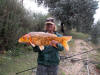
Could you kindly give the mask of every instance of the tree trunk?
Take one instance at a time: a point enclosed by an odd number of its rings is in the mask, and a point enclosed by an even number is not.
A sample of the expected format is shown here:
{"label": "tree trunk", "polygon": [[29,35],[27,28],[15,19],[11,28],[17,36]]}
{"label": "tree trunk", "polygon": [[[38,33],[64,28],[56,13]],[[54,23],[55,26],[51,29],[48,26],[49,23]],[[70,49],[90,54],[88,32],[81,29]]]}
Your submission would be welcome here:
{"label": "tree trunk", "polygon": [[69,34],[72,29],[71,25],[69,21],[67,21],[66,26],[66,33],[64,34]]}
{"label": "tree trunk", "polygon": [[64,23],[61,22],[61,32],[64,34],[65,33],[64,28]]}

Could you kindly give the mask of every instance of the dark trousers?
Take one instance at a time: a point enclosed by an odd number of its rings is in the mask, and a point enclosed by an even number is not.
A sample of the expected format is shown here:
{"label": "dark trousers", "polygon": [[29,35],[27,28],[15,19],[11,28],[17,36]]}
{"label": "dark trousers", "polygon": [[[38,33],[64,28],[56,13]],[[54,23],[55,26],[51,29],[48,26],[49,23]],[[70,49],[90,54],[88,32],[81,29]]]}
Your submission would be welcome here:
{"label": "dark trousers", "polygon": [[59,66],[50,66],[38,65],[36,75],[57,75],[58,67]]}

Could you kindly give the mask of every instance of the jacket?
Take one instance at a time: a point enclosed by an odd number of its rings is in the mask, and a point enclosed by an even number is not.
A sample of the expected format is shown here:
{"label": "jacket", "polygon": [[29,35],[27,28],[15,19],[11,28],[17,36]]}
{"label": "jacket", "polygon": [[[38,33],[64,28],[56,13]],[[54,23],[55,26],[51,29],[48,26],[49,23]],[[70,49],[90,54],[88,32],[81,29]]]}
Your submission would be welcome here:
{"label": "jacket", "polygon": [[[64,47],[60,44],[58,42],[57,47],[58,48],[56,48],[52,46],[45,46],[43,51],[40,50],[38,46],[33,47],[33,51],[36,52],[38,52],[38,57],[37,61],[39,65],[58,65],[60,61],[59,52],[59,51],[63,51],[64,49]],[[57,32],[53,33],[55,34],[59,37],[63,36]]]}

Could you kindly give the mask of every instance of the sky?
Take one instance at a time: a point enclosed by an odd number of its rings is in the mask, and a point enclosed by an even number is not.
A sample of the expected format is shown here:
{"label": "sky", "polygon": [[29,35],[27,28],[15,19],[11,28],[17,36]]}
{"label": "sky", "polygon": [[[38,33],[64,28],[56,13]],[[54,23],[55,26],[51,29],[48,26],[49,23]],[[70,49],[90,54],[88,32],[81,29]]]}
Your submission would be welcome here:
{"label": "sky", "polygon": [[45,14],[49,13],[48,12],[48,8],[43,7],[43,5],[39,6],[33,1],[35,0],[23,0],[24,7],[29,10],[29,11],[34,12]]}
{"label": "sky", "polygon": [[[23,0],[24,2],[23,3],[25,8],[30,11],[33,12],[45,14],[49,13],[48,12],[48,8],[46,8],[42,6],[38,7],[38,5],[33,1],[35,0]],[[99,20],[100,20],[100,0],[98,0],[99,2],[99,6],[97,7],[99,7],[96,11],[96,15],[95,13],[94,18],[95,19],[94,22],[95,23]]]}
{"label": "sky", "polygon": [[98,20],[100,20],[100,0],[99,1],[98,7],[99,7],[96,11],[96,14],[94,16],[95,20],[94,21],[95,24]]}

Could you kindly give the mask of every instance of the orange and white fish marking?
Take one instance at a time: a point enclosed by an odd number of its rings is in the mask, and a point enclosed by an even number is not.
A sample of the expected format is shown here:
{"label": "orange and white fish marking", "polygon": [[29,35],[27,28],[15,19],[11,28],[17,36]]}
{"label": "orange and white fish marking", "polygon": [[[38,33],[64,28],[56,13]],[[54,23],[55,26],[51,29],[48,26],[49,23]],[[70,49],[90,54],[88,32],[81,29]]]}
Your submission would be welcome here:
{"label": "orange and white fish marking", "polygon": [[[51,41],[53,41],[53,40],[58,42],[58,43],[62,44],[62,45],[65,49],[67,52],[69,50],[68,41],[70,41],[72,38],[72,36],[66,36],[58,37],[54,34],[47,33],[43,32],[31,32],[29,33],[24,35],[20,38],[19,38],[18,42],[21,43],[30,43],[34,48],[36,45],[39,46],[40,50],[43,50],[44,48],[44,46],[50,45]],[[53,46],[57,48],[56,45],[53,45]]]}

